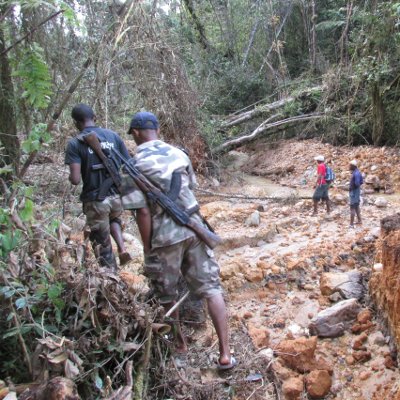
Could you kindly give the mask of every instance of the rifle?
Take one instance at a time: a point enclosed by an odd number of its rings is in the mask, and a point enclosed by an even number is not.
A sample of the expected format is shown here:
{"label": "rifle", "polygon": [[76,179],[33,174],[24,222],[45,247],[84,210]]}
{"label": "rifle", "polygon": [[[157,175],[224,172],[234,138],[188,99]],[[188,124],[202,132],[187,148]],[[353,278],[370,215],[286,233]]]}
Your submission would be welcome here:
{"label": "rifle", "polygon": [[119,193],[121,192],[121,178],[116,167],[111,158],[106,156],[103,151],[99,140],[95,132],[88,132],[90,133],[80,136],[83,140],[94,152],[97,155],[108,172]]}
{"label": "rifle", "polygon": [[[133,180],[137,186],[146,196],[150,202],[157,203],[162,209],[166,211],[171,218],[179,225],[185,226],[195,232],[198,237],[211,249],[215,248],[221,242],[221,238],[216,234],[190,218],[190,214],[176,205],[174,201],[170,198],[160,189],[151,182],[128,160],[116,149],[112,147],[111,152],[114,153],[122,164],[125,171]],[[102,151],[96,134],[92,132],[86,135],[84,140],[88,144],[104,163],[103,158],[109,163],[111,160],[106,157]],[[102,156],[99,155],[101,151]]]}

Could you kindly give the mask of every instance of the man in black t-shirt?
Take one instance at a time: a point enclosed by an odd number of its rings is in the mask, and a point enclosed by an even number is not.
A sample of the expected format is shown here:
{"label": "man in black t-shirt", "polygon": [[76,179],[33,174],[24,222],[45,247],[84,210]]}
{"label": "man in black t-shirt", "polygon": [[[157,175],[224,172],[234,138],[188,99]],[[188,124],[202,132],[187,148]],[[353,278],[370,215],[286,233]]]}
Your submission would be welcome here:
{"label": "man in black t-shirt", "polygon": [[[122,213],[123,209],[118,191],[101,161],[89,146],[83,141],[82,136],[90,132],[95,132],[101,144],[102,150],[106,155],[110,155],[110,149],[115,148],[125,157],[129,159],[129,154],[121,138],[113,131],[97,127],[95,123],[95,116],[93,110],[85,104],[78,104],[72,110],[71,115],[77,128],[80,132],[77,136],[69,141],[65,156],[65,164],[69,165],[70,170],[69,181],[74,185],[79,185],[82,176],[83,186],[80,198],[83,204],[83,211],[87,219],[87,224],[91,231],[89,237],[96,256],[99,261],[100,265],[116,269],[116,261],[112,249],[110,234],[112,235],[117,244],[121,266],[131,260],[130,255],[125,250],[122,237],[121,222],[119,218]],[[116,162],[116,168],[121,167]]]}

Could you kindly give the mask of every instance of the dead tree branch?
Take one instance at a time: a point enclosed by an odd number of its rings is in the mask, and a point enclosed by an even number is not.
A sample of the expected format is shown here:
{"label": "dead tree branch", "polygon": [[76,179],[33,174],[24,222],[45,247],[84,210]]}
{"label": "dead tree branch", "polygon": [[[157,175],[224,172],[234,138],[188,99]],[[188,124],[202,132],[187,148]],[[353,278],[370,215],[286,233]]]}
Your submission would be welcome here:
{"label": "dead tree branch", "polygon": [[314,119],[320,119],[325,114],[315,113],[312,114],[302,115],[288,118],[274,122],[268,124],[266,120],[254,130],[251,134],[239,137],[228,141],[217,147],[211,151],[216,154],[220,154],[225,153],[235,148],[237,148],[254,140],[267,131],[269,131],[269,133],[273,133],[281,129],[284,129],[294,124],[304,123]]}
{"label": "dead tree branch", "polygon": [[221,129],[230,128],[252,119],[260,115],[265,114],[280,108],[292,102],[297,99],[314,93],[323,91],[326,88],[323,86],[317,86],[306,89],[295,96],[290,96],[268,104],[264,105],[259,105],[253,109],[246,111],[242,113],[229,116],[227,120],[221,124]]}

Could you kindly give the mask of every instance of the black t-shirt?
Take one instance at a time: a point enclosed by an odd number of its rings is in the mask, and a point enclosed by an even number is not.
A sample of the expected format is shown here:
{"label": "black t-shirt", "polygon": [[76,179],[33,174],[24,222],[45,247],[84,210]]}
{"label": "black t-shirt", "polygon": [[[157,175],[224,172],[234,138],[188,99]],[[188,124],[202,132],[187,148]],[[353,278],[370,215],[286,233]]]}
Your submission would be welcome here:
{"label": "black t-shirt", "polygon": [[[65,164],[69,165],[76,163],[81,165],[81,173],[83,184],[82,192],[80,198],[82,202],[96,201],[99,191],[102,184],[109,175],[106,169],[93,169],[93,165],[102,165],[101,161],[89,146],[84,142],[77,138],[73,138],[68,143],[65,156]],[[109,149],[116,148],[126,159],[130,157],[126,147],[121,138],[113,131],[93,126],[85,128],[81,133],[95,132],[101,144],[102,150],[107,155],[111,154]],[[118,193],[116,188],[113,184],[109,190],[107,195],[112,195]],[[112,157],[116,166],[119,170],[121,164],[116,157]]]}

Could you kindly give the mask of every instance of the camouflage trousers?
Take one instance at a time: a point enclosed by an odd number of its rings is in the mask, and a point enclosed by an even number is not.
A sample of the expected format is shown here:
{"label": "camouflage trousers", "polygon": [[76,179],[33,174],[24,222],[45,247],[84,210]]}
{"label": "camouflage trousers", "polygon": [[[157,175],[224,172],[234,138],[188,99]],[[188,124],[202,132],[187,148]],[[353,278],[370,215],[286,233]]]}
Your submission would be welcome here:
{"label": "camouflage trousers", "polygon": [[191,293],[195,295],[199,298],[208,298],[222,292],[219,276],[219,266],[215,259],[212,251],[199,239],[195,235],[178,243],[164,247],[152,249],[151,253],[145,257],[144,274],[148,277],[157,297],[161,303],[170,303],[176,299],[179,279],[183,276]]}
{"label": "camouflage trousers", "polygon": [[83,203],[83,211],[86,216],[86,222],[90,230],[90,236],[89,236],[95,255],[101,266],[117,269],[116,259],[113,253],[110,232],[110,224],[114,222],[121,223],[119,217],[122,213],[123,209],[119,194],[118,195],[108,197],[103,201],[95,201]]}

